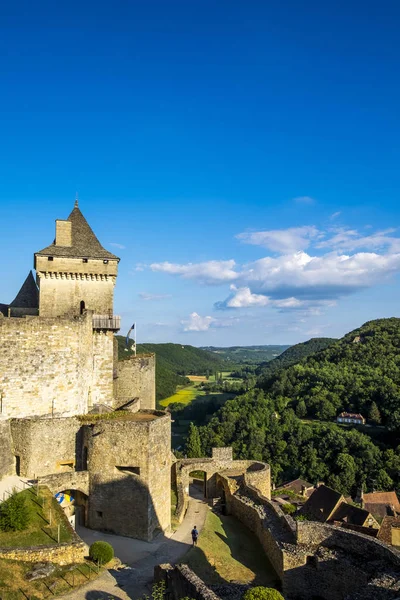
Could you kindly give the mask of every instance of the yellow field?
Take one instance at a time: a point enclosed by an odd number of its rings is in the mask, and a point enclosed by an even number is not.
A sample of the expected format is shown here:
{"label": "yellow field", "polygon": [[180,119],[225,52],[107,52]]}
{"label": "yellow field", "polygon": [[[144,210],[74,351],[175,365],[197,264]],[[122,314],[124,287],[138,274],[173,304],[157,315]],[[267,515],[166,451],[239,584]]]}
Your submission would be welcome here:
{"label": "yellow field", "polygon": [[189,386],[177,391],[175,394],[161,401],[160,404],[163,408],[173,403],[180,403],[186,405],[190,403],[196,396],[201,395],[201,392],[194,386]]}
{"label": "yellow field", "polygon": [[192,375],[188,375],[187,377],[190,381],[195,382],[202,382],[207,381],[207,380],[206,376],[200,376]]}

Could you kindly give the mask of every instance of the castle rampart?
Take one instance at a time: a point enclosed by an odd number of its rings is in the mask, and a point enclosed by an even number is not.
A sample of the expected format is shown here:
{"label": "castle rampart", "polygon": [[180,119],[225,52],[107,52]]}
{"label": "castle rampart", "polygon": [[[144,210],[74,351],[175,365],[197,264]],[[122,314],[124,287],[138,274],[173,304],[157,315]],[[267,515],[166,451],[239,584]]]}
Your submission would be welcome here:
{"label": "castle rampart", "polygon": [[121,406],[137,397],[140,401],[140,405],[142,409],[154,409],[156,404],[155,375],[155,354],[140,354],[117,362],[117,405]]}
{"label": "castle rampart", "polygon": [[0,318],[0,376],[1,416],[7,418],[34,415],[71,415],[87,412],[89,390],[92,381],[93,363],[93,343],[92,320],[90,313],[74,319],[30,317],[20,318]]}

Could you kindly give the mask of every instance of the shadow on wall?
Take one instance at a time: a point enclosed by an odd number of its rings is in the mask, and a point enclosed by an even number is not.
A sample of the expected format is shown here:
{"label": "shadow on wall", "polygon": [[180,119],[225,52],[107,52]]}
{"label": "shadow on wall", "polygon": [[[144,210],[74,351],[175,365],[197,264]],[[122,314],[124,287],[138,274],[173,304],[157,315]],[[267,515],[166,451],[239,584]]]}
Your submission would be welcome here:
{"label": "shadow on wall", "polygon": [[162,530],[158,516],[148,487],[137,474],[129,473],[115,472],[110,480],[110,474],[95,473],[91,475],[88,514],[88,528],[147,541],[149,541]]}

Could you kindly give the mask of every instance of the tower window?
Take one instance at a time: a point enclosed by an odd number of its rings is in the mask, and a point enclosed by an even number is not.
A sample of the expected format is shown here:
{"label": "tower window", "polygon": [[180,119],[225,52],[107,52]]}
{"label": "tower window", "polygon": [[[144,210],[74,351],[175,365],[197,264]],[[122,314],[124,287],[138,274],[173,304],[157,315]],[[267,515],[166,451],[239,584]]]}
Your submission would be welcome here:
{"label": "tower window", "polygon": [[49,256],[48,259],[48,261],[53,261],[54,259],[54,257],[53,256]]}
{"label": "tower window", "polygon": [[80,314],[82,315],[85,309],[85,302],[82,300],[80,303]]}
{"label": "tower window", "polygon": [[109,262],[106,258],[104,261],[103,259],[103,264],[108,264]]}
{"label": "tower window", "polygon": [[84,263],[88,263],[88,258],[83,258],[82,261]]}

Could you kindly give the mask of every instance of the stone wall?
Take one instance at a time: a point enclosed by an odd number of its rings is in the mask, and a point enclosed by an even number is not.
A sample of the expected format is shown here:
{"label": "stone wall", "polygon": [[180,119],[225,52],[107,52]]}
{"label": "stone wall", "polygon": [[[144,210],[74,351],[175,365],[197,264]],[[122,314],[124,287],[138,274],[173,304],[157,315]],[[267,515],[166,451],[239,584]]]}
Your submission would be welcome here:
{"label": "stone wall", "polygon": [[175,463],[174,468],[174,474],[176,482],[177,494],[178,499],[176,513],[179,523],[183,520],[188,504],[188,497],[190,472],[195,471],[205,471],[205,494],[208,499],[221,496],[221,491],[218,487],[218,474],[225,473],[234,472],[236,477],[242,475],[245,480],[246,476],[251,483],[258,487],[259,491],[270,497],[270,468],[267,464],[255,461],[247,460],[233,460],[232,455],[232,448],[212,448],[212,458],[200,458],[180,460]]}
{"label": "stone wall", "polygon": [[48,319],[37,317],[15,318],[0,318],[0,394],[2,398],[2,416],[7,418],[37,415],[47,415],[66,416],[87,412],[88,395],[91,384],[93,367],[93,345],[92,318],[90,314],[76,319]]}
{"label": "stone wall", "polygon": [[85,302],[85,309],[93,311],[97,314],[108,314],[113,311],[113,297],[118,267],[117,260],[111,260],[105,265],[103,260],[89,259],[86,264],[81,259],[54,257],[53,261],[48,261],[48,257],[36,256],[37,281],[39,286],[39,296],[40,316],[49,317],[66,316],[71,317],[81,315],[81,302]]}
{"label": "stone wall", "polygon": [[6,420],[0,420],[0,480],[7,475],[11,475],[15,473],[15,460],[14,456],[12,452],[12,444],[11,435],[10,422]]}
{"label": "stone wall", "polygon": [[113,406],[114,388],[114,335],[112,331],[93,331],[93,381],[91,389],[89,393],[89,405],[104,404],[109,406]]}
{"label": "stone wall", "polygon": [[170,416],[162,412],[152,411],[141,411],[132,415],[129,419],[99,420],[84,426],[84,445],[87,449],[89,477],[89,504],[88,523],[91,528],[110,531],[119,534],[149,541],[157,530],[168,530],[170,526],[170,476],[171,456],[169,444],[170,436]]}
{"label": "stone wall", "polygon": [[298,544],[313,545],[323,545],[328,548],[337,548],[345,551],[354,556],[359,556],[363,557],[368,556],[369,560],[383,560],[387,563],[392,563],[394,567],[400,568],[400,551],[390,547],[378,540],[354,531],[344,530],[343,528],[311,521],[297,521],[297,540]]}
{"label": "stone wall", "polygon": [[117,367],[117,398],[116,405],[121,406],[133,399],[137,397],[140,399],[140,405],[142,409],[155,409],[156,402],[155,391],[155,354],[140,354],[118,362]]}
{"label": "stone wall", "polygon": [[64,543],[59,545],[30,547],[12,548],[0,548],[0,559],[17,560],[29,562],[51,562],[61,565],[65,565],[82,562],[87,553],[86,546],[83,542],[75,541],[71,543]]}
{"label": "stone wall", "polygon": [[43,477],[39,477],[39,485],[46,485],[54,495],[62,491],[71,490],[77,490],[88,496],[89,492],[89,471],[76,471],[70,473],[66,472],[48,475]]}
{"label": "stone wall", "polygon": [[180,600],[185,597],[195,600],[221,600],[218,596],[204,584],[204,582],[186,565],[178,565],[173,567],[169,564],[155,566],[154,579],[156,583],[164,581],[166,585],[166,589],[168,596],[171,600]]}
{"label": "stone wall", "polygon": [[14,455],[19,457],[20,469],[20,476],[34,478],[54,473],[71,472],[75,469],[76,462],[80,460],[80,450],[78,441],[81,424],[78,418],[72,417],[68,418],[56,418],[52,419],[42,418],[11,419],[12,446]]}

